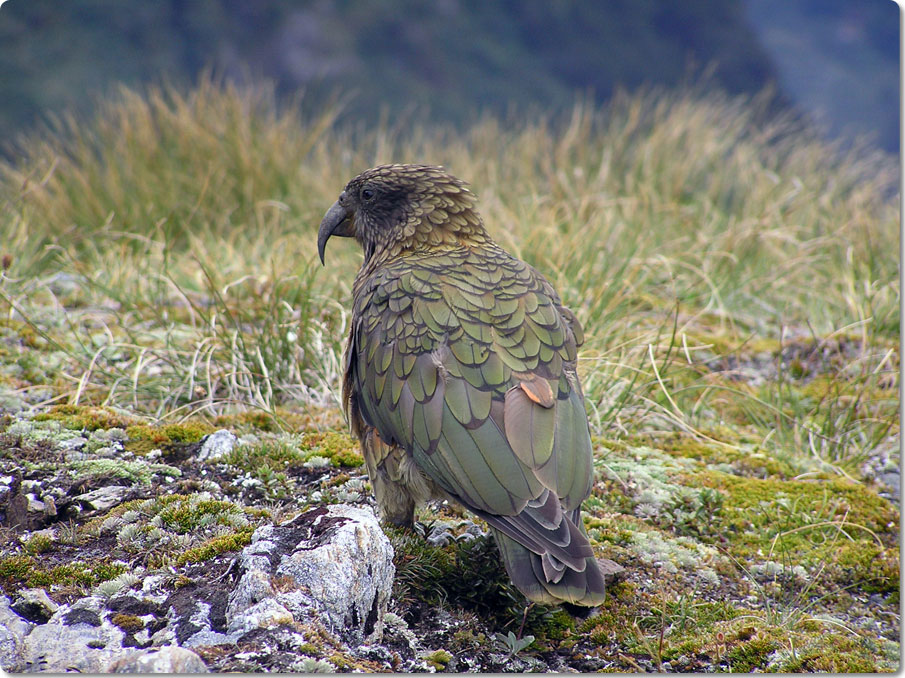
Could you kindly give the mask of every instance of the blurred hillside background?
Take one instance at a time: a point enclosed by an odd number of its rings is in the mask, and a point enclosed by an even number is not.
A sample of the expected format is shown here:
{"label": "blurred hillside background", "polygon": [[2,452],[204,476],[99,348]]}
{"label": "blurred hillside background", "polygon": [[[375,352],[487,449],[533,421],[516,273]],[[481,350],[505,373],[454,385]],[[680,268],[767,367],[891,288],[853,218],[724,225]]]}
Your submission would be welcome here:
{"label": "blurred hillside background", "polygon": [[[846,141],[863,134],[889,153],[899,150],[899,9],[891,0],[696,0],[681,2],[650,0],[501,0],[495,3],[476,0],[312,0],[158,0],[154,2],[111,0],[8,0],[0,10],[0,138],[6,141],[65,110],[84,112],[119,82],[133,87],[164,80],[188,87],[205,67],[230,80],[273,79],[281,95],[290,96],[302,90],[309,104],[341,96],[345,118],[373,122],[380,116],[403,114],[447,122],[464,123],[483,111],[570,109],[578,92],[604,102],[619,86],[630,90],[644,84],[674,85],[697,80],[732,93],[756,92],[775,83],[778,105],[791,107],[819,125],[827,136]],[[7,142],[3,153],[15,153]]]}

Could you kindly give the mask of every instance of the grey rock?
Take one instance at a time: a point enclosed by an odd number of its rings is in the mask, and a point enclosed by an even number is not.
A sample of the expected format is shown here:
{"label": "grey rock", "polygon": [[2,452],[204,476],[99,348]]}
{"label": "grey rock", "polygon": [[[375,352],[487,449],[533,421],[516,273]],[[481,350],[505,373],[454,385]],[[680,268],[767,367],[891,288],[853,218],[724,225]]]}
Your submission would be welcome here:
{"label": "grey rock", "polygon": [[19,590],[12,605],[12,610],[24,618],[37,623],[44,623],[50,619],[60,606],[49,598],[45,590],[41,588],[28,588]]}
{"label": "grey rock", "polygon": [[329,525],[326,532],[297,544],[293,553],[283,557],[276,571],[277,577],[291,577],[297,586],[306,590],[324,609],[335,630],[353,629],[372,641],[380,638],[395,571],[392,546],[382,531],[376,518],[370,510],[342,505],[334,505],[327,508],[326,514],[316,518],[312,526],[316,529],[319,524]]}
{"label": "grey rock", "polygon": [[292,613],[275,599],[271,597],[260,601],[241,613],[230,619],[229,628],[230,635],[236,634],[240,637],[254,630],[271,628],[282,625],[288,625],[293,623],[295,619]]}
{"label": "grey rock", "polygon": [[94,673],[104,672],[109,663],[123,653],[123,632],[102,616],[103,604],[98,597],[89,597],[78,600],[70,606],[62,605],[46,624],[35,627],[25,639],[21,666],[25,672],[43,672],[60,673],[72,671]]}
{"label": "grey rock", "polygon": [[5,671],[18,671],[24,662],[24,652],[25,638],[34,627],[34,625],[23,619],[12,610],[8,599],[4,596],[0,596],[0,667]]}
{"label": "grey rock", "polygon": [[235,625],[234,620],[262,600],[273,598],[276,594],[271,583],[271,576],[268,572],[269,568],[269,560],[253,556],[244,562],[248,570],[242,577],[229,598],[226,615],[231,628]]}
{"label": "grey rock", "polygon": [[[243,634],[237,633],[229,635],[213,630],[211,616],[211,605],[201,600],[196,600],[194,609],[191,614],[181,619],[177,616],[177,622],[184,622],[191,628],[199,629],[179,643],[184,647],[193,647],[234,643]],[[175,638],[179,638],[178,632]]]}
{"label": "grey rock", "polygon": [[88,442],[87,439],[81,436],[76,436],[59,442],[60,449],[65,452],[73,452],[83,449]]}
{"label": "grey rock", "polygon": [[882,485],[884,485],[894,500],[898,501],[900,498],[901,476],[898,472],[892,471],[894,472],[886,472],[881,474],[877,477],[877,481]]}
{"label": "grey rock", "polygon": [[152,575],[144,578],[142,582],[141,595],[143,599],[157,604],[164,603],[168,597],[168,593],[162,588],[166,581],[166,576],[162,575]]}
{"label": "grey rock", "polygon": [[[208,629],[201,629],[182,642],[181,646],[186,648],[203,647],[221,645],[229,645],[234,644],[241,634],[231,634],[229,635]],[[165,645],[168,643],[159,643],[152,643],[158,645]],[[136,633],[136,640],[140,640]]]}
{"label": "grey rock", "polygon": [[44,513],[46,508],[45,503],[37,498],[35,494],[31,493],[27,493],[25,496],[27,500],[26,508],[28,512]]}
{"label": "grey rock", "polygon": [[193,651],[178,646],[168,646],[160,648],[144,650],[130,653],[111,662],[105,671],[113,673],[168,673],[172,674],[207,673],[208,669],[200,657]]}
{"label": "grey rock", "polygon": [[266,527],[255,532],[250,545],[243,550],[239,560],[243,575],[230,596],[226,613],[230,634],[270,627],[291,621],[303,622],[317,617],[332,631],[353,644],[378,641],[381,637],[394,574],[392,545],[382,531],[374,514],[369,509],[333,504],[306,512],[284,525]]}
{"label": "grey rock", "polygon": [[128,487],[118,486],[104,486],[77,496],[73,499],[87,505],[90,509],[100,511],[109,509],[114,507],[121,503],[125,497],[130,491]]}
{"label": "grey rock", "polygon": [[234,449],[238,442],[238,438],[228,430],[221,429],[205,437],[197,457],[199,461],[215,460],[229,453]]}

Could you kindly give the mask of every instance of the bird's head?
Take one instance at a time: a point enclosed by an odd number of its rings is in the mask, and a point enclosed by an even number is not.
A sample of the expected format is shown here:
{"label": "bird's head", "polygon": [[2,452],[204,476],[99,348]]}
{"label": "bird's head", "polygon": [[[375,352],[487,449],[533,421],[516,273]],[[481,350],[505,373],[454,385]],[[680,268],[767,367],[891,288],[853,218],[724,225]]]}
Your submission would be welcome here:
{"label": "bird's head", "polygon": [[407,164],[381,165],[367,170],[350,181],[323,218],[318,232],[318,253],[323,264],[326,242],[332,236],[354,237],[363,246],[366,262],[376,255],[391,256],[405,251],[445,244],[467,244],[485,241],[488,237],[475,207],[475,198],[465,183],[438,166]]}

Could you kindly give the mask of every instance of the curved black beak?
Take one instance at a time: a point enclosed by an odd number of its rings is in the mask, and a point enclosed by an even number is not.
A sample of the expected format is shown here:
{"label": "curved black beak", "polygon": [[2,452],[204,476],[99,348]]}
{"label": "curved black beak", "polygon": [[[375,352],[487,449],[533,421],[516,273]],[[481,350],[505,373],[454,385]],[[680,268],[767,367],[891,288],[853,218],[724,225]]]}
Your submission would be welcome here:
{"label": "curved black beak", "polygon": [[318,254],[323,265],[325,248],[327,242],[331,236],[335,235],[343,237],[351,237],[355,236],[352,215],[348,210],[337,201],[327,211],[320,225],[318,235]]}

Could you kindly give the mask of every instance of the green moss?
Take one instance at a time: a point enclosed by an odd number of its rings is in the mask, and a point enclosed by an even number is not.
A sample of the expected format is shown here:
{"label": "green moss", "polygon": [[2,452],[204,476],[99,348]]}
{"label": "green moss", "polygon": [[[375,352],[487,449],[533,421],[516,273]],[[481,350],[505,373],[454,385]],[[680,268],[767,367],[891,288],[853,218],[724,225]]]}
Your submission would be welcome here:
{"label": "green moss", "polygon": [[171,424],[161,427],[161,431],[170,441],[186,443],[197,442],[207,435],[214,431],[213,427],[207,424],[195,422],[193,423],[175,424]]}
{"label": "green moss", "polygon": [[[895,529],[899,519],[893,506],[870,489],[845,479],[838,479],[822,482],[746,478],[711,470],[702,470],[697,473],[680,477],[681,482],[694,482],[721,492],[725,498],[719,521],[720,529],[730,536],[733,550],[740,555],[748,555],[760,550],[766,553],[772,549],[804,555],[838,534],[841,526],[856,541],[871,541],[869,530],[875,533],[885,533]],[[843,517],[848,528],[842,524]]]}
{"label": "green moss", "polygon": [[240,550],[250,543],[254,528],[249,527],[232,534],[215,537],[206,541],[200,545],[186,551],[176,558],[176,565],[181,566],[186,564],[203,562],[226,552]]}
{"label": "green moss", "polygon": [[144,628],[144,623],[141,618],[135,615],[119,613],[115,615],[111,618],[111,622],[122,630],[127,633],[134,633]]}
{"label": "green moss", "polygon": [[357,451],[357,444],[347,435],[335,432],[311,432],[296,436],[284,435],[249,445],[239,445],[218,461],[251,473],[260,480],[272,484],[277,480],[272,473],[286,472],[289,468],[319,461],[325,466],[329,463],[332,467],[357,467],[363,465],[363,459]]}
{"label": "green moss", "polygon": [[256,472],[260,469],[265,468],[273,472],[284,471],[289,467],[301,465],[307,457],[298,447],[285,440],[278,440],[274,441],[266,441],[252,445],[238,445],[230,452],[217,461],[227,464],[247,472]]}
{"label": "green moss", "polygon": [[444,649],[439,649],[425,656],[424,659],[429,665],[436,669],[436,671],[440,672],[445,670],[452,659],[452,655]]}
{"label": "green moss", "polygon": [[143,457],[152,451],[161,447],[161,444],[160,444],[148,439],[128,439],[123,446],[125,451],[129,452],[138,457]]}
{"label": "green moss", "polygon": [[365,462],[359,452],[358,444],[349,434],[338,432],[313,432],[304,435],[300,446],[303,450],[309,451],[313,454],[329,458],[333,466],[344,467],[359,467]]}
{"label": "green moss", "polygon": [[898,651],[892,661],[882,662],[883,652],[876,640],[842,633],[825,633],[823,628],[820,635],[790,656],[786,665],[777,668],[785,672],[800,672],[844,674],[849,673],[876,673],[880,671],[888,671],[898,668]]}
{"label": "green moss", "polygon": [[35,415],[34,420],[39,421],[53,420],[58,421],[66,428],[75,430],[90,431],[113,428],[126,428],[135,423],[136,418],[116,412],[108,408],[90,406],[68,405],[56,405],[46,412]]}
{"label": "green moss", "polygon": [[289,411],[278,406],[273,412],[256,410],[220,415],[214,419],[214,425],[218,428],[238,429],[244,432],[252,432],[263,431],[271,433],[290,432],[302,432],[313,427],[313,421],[310,415]]}
{"label": "green moss", "polygon": [[0,336],[15,336],[25,346],[29,348],[38,349],[46,348],[48,344],[46,340],[37,333],[32,325],[21,321],[9,318],[0,318],[0,330],[3,330]]}
{"label": "green moss", "polygon": [[608,586],[606,599],[599,607],[596,615],[579,623],[576,630],[580,634],[588,636],[593,643],[604,646],[614,640],[625,641],[634,637],[634,623],[637,618],[648,611],[648,598],[640,593],[638,585],[630,581],[623,581]]}
{"label": "green moss", "polygon": [[53,546],[53,540],[48,536],[44,534],[33,534],[26,542],[24,545],[25,552],[31,555],[38,555],[51,550]]}
{"label": "green moss", "polygon": [[101,560],[79,561],[48,567],[42,567],[39,561],[27,554],[3,558],[0,562],[0,582],[6,592],[12,592],[21,587],[32,587],[73,586],[83,588],[88,588],[113,578],[126,571],[126,565]]}
{"label": "green moss", "polygon": [[542,628],[531,630],[539,631],[538,640],[549,641],[561,641],[573,634],[576,626],[575,619],[570,615],[561,609],[553,609],[544,620]]}
{"label": "green moss", "polygon": [[831,565],[831,577],[843,584],[858,584],[860,589],[867,593],[882,593],[898,595],[900,580],[899,550],[897,546],[887,547],[863,540],[852,543],[846,540],[838,543]]}
{"label": "green moss", "polygon": [[733,672],[748,673],[764,667],[770,654],[782,646],[776,641],[770,638],[755,638],[731,648],[727,653],[726,657]]}
{"label": "green moss", "polygon": [[220,415],[214,420],[214,424],[220,428],[238,428],[249,430],[276,432],[280,430],[279,426],[274,418],[271,414],[258,410],[253,410],[244,412],[226,415]]}
{"label": "green moss", "polygon": [[181,424],[171,424],[160,426],[151,426],[144,424],[137,424],[127,427],[126,433],[130,441],[146,441],[157,446],[169,443],[190,443],[199,441],[206,435],[214,431],[213,427],[208,424],[197,422],[190,422]]}
{"label": "green moss", "polygon": [[706,466],[725,464],[732,466],[734,473],[739,475],[759,477],[774,477],[783,479],[794,477],[798,471],[767,451],[762,451],[754,444],[719,445],[685,433],[675,433],[668,437],[656,440],[643,439],[670,455],[700,461]]}

